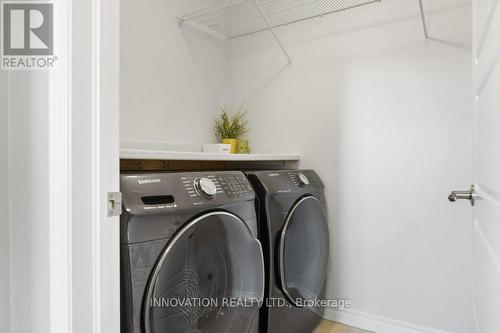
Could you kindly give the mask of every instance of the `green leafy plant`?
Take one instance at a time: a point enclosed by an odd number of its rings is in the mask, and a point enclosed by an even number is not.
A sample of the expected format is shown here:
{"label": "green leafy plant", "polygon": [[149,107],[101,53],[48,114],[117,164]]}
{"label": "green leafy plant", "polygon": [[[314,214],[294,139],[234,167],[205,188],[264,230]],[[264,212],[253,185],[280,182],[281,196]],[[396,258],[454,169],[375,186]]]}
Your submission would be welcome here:
{"label": "green leafy plant", "polygon": [[223,139],[238,139],[243,135],[248,132],[248,122],[245,118],[247,113],[242,104],[238,111],[231,115],[225,107],[222,107],[220,116],[215,120],[215,133],[218,138]]}

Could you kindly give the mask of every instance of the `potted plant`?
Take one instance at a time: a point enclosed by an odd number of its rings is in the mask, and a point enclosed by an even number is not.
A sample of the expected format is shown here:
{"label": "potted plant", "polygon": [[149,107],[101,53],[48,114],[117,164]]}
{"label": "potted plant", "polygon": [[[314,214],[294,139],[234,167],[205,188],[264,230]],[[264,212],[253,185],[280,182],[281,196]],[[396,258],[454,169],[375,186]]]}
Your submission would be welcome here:
{"label": "potted plant", "polygon": [[229,144],[231,145],[230,153],[237,153],[238,147],[238,139],[244,134],[248,132],[248,128],[247,127],[248,123],[245,117],[247,111],[245,111],[242,105],[238,111],[231,115],[225,107],[221,108],[221,113],[219,117],[215,120],[215,132],[216,136],[220,139],[222,143]]}

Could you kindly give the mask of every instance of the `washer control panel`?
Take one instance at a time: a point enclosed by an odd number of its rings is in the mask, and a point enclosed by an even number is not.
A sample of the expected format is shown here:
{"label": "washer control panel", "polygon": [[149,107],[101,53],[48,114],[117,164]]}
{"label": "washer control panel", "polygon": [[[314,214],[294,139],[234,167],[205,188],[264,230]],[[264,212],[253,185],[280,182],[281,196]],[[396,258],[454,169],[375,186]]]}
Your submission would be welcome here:
{"label": "washer control panel", "polygon": [[234,174],[232,175],[221,175],[217,176],[217,181],[220,186],[228,198],[235,198],[244,197],[252,194],[253,190],[247,178],[243,175]]}
{"label": "washer control panel", "polygon": [[215,196],[217,192],[217,187],[214,181],[209,178],[205,177],[203,177],[195,179],[194,184],[194,188],[196,192],[197,193],[203,197],[207,199],[213,199]]}
{"label": "washer control panel", "polygon": [[208,208],[215,207],[229,203],[240,201],[252,200],[256,197],[252,187],[244,174],[238,171],[216,171],[212,172],[161,173],[135,174],[126,174],[121,176],[121,189],[124,194],[124,206],[127,212],[134,214],[144,214],[160,210],[165,211],[189,209],[200,206]]}
{"label": "washer control panel", "polygon": [[189,197],[193,198],[197,198],[201,197],[207,199],[213,199],[223,192],[215,178],[215,175],[197,174],[185,174],[180,176],[180,180],[186,190]]}
{"label": "washer control panel", "polygon": [[229,199],[246,197],[254,194],[253,190],[248,180],[241,172],[222,173],[218,172],[217,173],[200,175],[194,174],[186,175],[180,178],[180,179],[190,198],[197,198],[201,197],[210,200],[214,199],[221,196]]}

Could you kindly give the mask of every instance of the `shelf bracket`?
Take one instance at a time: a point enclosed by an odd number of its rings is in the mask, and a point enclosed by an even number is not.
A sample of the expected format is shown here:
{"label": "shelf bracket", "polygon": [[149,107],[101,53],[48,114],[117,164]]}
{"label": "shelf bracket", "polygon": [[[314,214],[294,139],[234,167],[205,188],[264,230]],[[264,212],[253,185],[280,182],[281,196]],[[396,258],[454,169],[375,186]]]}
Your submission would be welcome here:
{"label": "shelf bracket", "polygon": [[207,27],[190,20],[186,20],[182,17],[177,17],[178,24],[180,25],[184,24],[192,27],[211,36],[221,40],[228,40],[228,37],[225,35]]}
{"label": "shelf bracket", "polygon": [[259,0],[253,0],[253,3],[254,1],[256,7],[265,21],[268,27],[268,30],[270,30],[274,37],[274,38],[282,50],[288,61],[287,65],[291,65],[292,61],[287,51],[283,45],[269,19],[263,10],[258,1]]}
{"label": "shelf bracket", "polygon": [[422,22],[424,36],[428,41],[429,37],[427,26],[425,13],[423,4],[423,0],[418,0],[420,9],[420,13]]}

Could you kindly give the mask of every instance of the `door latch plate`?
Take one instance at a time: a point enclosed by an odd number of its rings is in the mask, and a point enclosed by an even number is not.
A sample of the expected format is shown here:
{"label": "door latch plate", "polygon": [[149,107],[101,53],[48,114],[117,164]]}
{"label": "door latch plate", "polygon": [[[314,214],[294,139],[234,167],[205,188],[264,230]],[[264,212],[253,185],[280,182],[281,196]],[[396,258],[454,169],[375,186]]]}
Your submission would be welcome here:
{"label": "door latch plate", "polygon": [[107,216],[110,217],[116,216],[120,216],[122,212],[122,193],[120,192],[108,192],[108,212]]}

